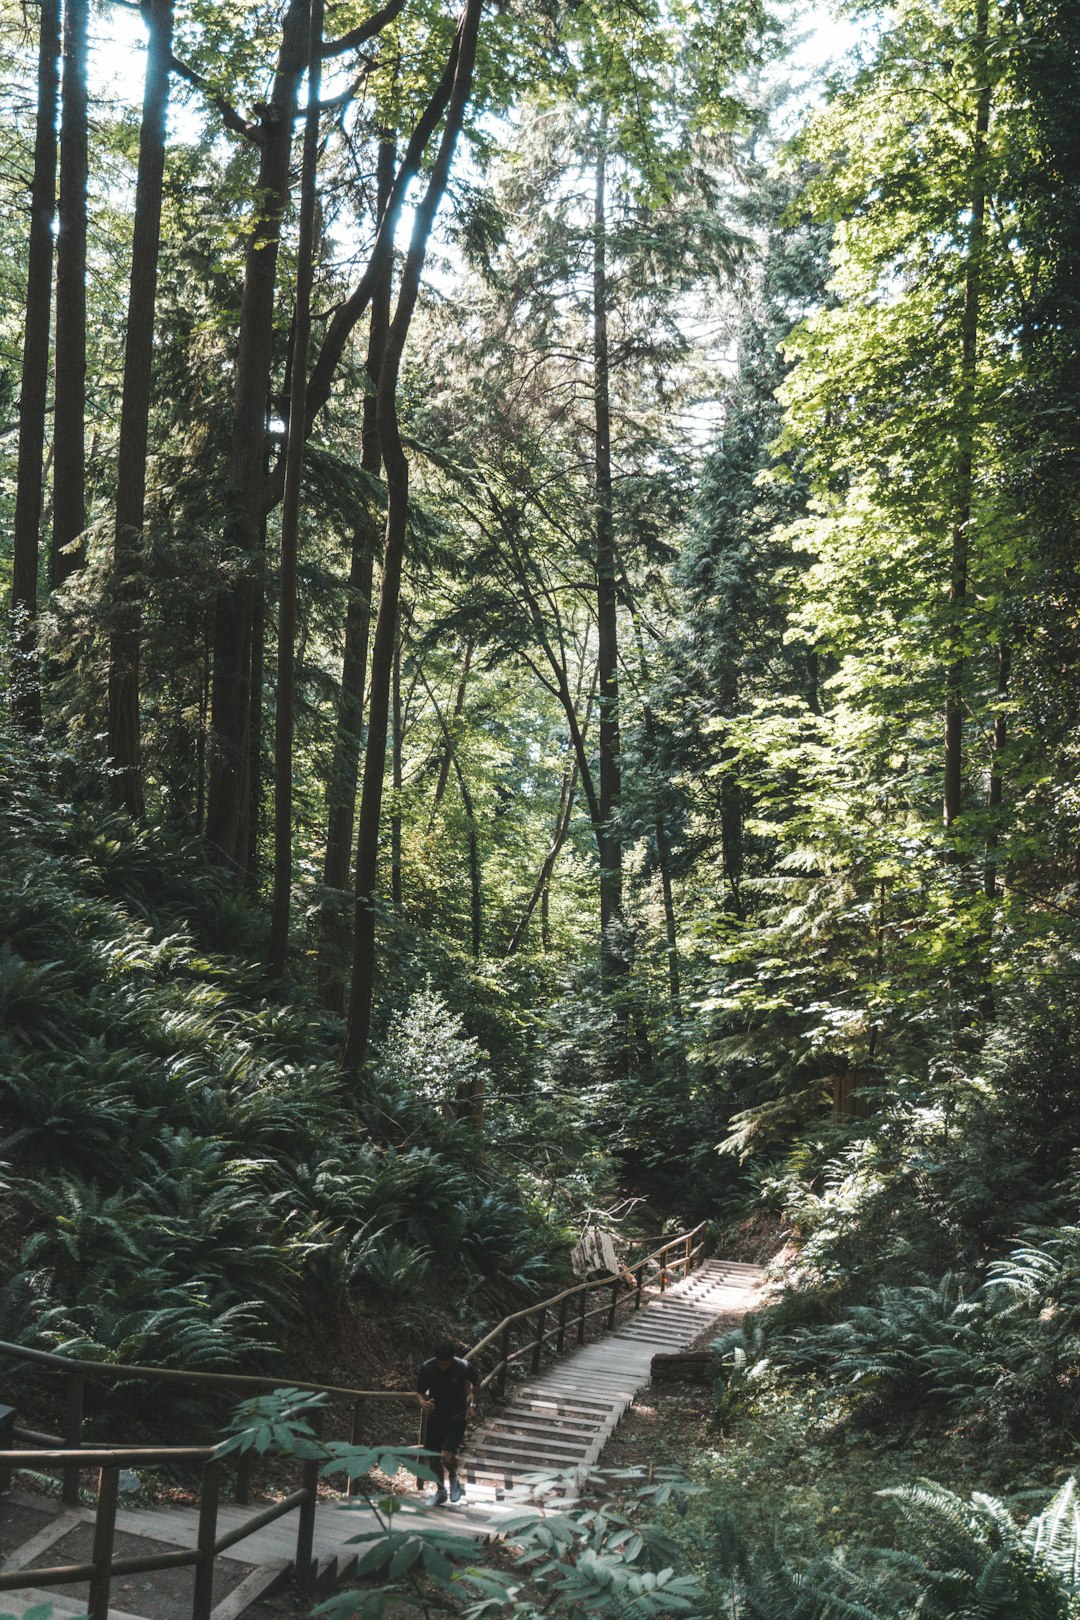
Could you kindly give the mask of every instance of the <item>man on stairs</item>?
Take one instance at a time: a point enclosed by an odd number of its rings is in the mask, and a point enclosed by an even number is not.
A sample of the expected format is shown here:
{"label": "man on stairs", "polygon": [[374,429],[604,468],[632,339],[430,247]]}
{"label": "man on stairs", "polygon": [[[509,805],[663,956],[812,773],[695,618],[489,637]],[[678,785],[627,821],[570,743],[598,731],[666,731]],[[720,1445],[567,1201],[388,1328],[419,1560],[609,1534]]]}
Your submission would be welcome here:
{"label": "man on stairs", "polygon": [[[481,1388],[479,1372],[473,1364],[455,1354],[451,1341],[442,1340],[435,1346],[433,1357],[423,1363],[419,1373],[416,1386],[426,1418],[424,1449],[429,1453],[427,1460],[436,1475],[437,1486],[429,1505],[438,1506],[463,1501],[464,1491],[457,1473],[457,1454],[461,1446],[469,1413],[477,1406]],[[446,1484],[447,1475],[449,1479],[449,1495]]]}

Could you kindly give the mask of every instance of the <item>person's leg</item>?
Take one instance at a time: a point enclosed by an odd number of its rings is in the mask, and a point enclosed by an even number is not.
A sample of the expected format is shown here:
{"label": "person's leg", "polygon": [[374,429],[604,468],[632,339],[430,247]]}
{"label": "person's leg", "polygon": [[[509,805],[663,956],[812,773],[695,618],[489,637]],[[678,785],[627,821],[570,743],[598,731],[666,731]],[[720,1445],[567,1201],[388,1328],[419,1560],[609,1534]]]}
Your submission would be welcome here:
{"label": "person's leg", "polygon": [[429,1424],[426,1446],[425,1460],[436,1476],[436,1484],[430,1505],[441,1505],[447,1501],[445,1473],[445,1454],[442,1427]]}
{"label": "person's leg", "polygon": [[465,1420],[461,1419],[458,1423],[448,1427],[443,1436],[443,1459],[448,1477],[449,1487],[449,1501],[454,1502],[461,1500],[465,1494],[458,1475],[458,1465],[457,1454],[464,1438]]}

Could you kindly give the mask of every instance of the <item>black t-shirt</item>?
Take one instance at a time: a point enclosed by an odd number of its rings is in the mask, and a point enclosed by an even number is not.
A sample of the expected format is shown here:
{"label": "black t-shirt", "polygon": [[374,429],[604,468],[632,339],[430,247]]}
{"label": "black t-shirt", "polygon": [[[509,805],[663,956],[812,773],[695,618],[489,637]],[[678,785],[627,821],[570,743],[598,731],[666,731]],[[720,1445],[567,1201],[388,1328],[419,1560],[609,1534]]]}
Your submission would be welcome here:
{"label": "black t-shirt", "polygon": [[422,1365],[418,1377],[416,1387],[418,1393],[434,1401],[433,1418],[438,1421],[447,1421],[463,1417],[467,1411],[469,1386],[475,1382],[476,1375],[472,1364],[464,1358],[454,1357],[450,1366],[443,1370],[433,1357]]}

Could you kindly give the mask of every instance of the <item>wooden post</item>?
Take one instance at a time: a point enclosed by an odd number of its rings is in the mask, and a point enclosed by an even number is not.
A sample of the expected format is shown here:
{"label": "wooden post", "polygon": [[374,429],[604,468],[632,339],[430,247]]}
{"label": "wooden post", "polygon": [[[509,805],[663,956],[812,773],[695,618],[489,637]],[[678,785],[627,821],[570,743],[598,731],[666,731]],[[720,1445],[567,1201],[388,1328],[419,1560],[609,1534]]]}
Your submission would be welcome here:
{"label": "wooden post", "polygon": [[546,1305],[540,1308],[539,1312],[531,1366],[531,1371],[534,1376],[539,1372],[543,1348],[543,1340],[547,1309]]}
{"label": "wooden post", "polygon": [[[361,1399],[354,1400],[350,1441],[352,1446],[359,1447],[361,1442],[362,1426],[363,1403]],[[349,1474],[346,1484],[346,1495],[350,1497],[359,1493],[359,1480]],[[423,1415],[421,1412],[421,1431],[419,1443],[422,1443]]]}
{"label": "wooden post", "polygon": [[511,1328],[508,1323],[504,1328],[501,1338],[501,1355],[502,1359],[499,1374],[498,1393],[500,1397],[505,1396],[506,1390],[511,1344]]}
{"label": "wooden post", "polygon": [[[85,1383],[84,1373],[74,1372],[68,1375],[66,1397],[64,1440],[66,1449],[81,1449]],[[66,1505],[77,1506],[79,1501],[79,1467],[75,1464],[64,1466],[63,1477],[62,1498]]]}
{"label": "wooden post", "polygon": [[614,1330],[618,1297],[618,1292],[620,1283],[620,1279],[616,1278],[611,1285],[611,1302],[607,1318],[607,1327],[609,1332]]}
{"label": "wooden post", "polygon": [[250,1500],[250,1489],[253,1467],[254,1451],[249,1449],[240,1453],[238,1461],[235,1500],[238,1505],[247,1505]]}
{"label": "wooden post", "polygon": [[220,1461],[210,1460],[203,1466],[197,1538],[198,1561],[195,1567],[195,1579],[192,1606],[192,1620],[209,1620],[213,1605],[213,1587],[218,1506],[220,1493],[222,1466]]}
{"label": "wooden post", "polygon": [[579,1345],[584,1342],[585,1332],[586,1303],[588,1296],[588,1290],[584,1289],[578,1296],[578,1310],[577,1341]]}
{"label": "wooden post", "polygon": [[685,1242],[685,1252],[684,1277],[689,1277],[692,1267],[692,1262],[691,1258],[692,1250],[692,1235],[687,1235]]}
{"label": "wooden post", "polygon": [[636,1285],[634,1311],[639,1311],[641,1307],[643,1286],[644,1282],[644,1266],[638,1268]]}
{"label": "wooden post", "polygon": [[92,1558],[94,1573],[90,1581],[88,1601],[88,1620],[108,1620],[112,1556],[118,1495],[119,1467],[100,1469],[94,1530]]}
{"label": "wooden post", "polygon": [[[309,1494],[299,1508],[295,1565],[297,1585],[305,1596],[314,1596],[316,1573],[313,1546],[315,1522],[318,1499],[318,1482],[323,1459],[316,1457],[303,1461],[302,1489]],[[317,1438],[322,1432],[322,1414],[316,1411],[311,1414],[310,1425]]]}
{"label": "wooden post", "polygon": [[563,1354],[569,1303],[569,1296],[565,1296],[560,1302],[559,1319],[557,1341],[557,1354]]}

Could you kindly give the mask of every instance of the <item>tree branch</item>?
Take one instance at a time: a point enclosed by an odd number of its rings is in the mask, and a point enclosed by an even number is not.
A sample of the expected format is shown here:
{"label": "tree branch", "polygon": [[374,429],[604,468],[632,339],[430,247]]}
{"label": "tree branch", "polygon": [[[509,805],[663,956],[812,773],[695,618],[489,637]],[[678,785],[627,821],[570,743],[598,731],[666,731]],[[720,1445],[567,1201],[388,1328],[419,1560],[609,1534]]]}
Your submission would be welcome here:
{"label": "tree branch", "polygon": [[244,119],[237,110],[209,85],[208,81],[193,68],[171,54],[169,64],[172,71],[200,91],[219,113],[225,125],[235,133],[256,143],[260,142],[260,129],[258,124]]}
{"label": "tree branch", "polygon": [[362,44],[379,33],[393,21],[404,8],[407,0],[388,0],[388,3],[379,8],[365,23],[361,24],[336,40],[324,42],[322,54],[324,58],[338,56]]}

